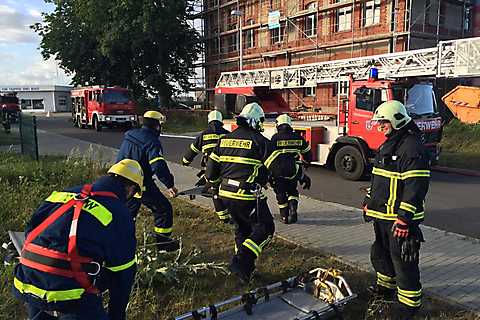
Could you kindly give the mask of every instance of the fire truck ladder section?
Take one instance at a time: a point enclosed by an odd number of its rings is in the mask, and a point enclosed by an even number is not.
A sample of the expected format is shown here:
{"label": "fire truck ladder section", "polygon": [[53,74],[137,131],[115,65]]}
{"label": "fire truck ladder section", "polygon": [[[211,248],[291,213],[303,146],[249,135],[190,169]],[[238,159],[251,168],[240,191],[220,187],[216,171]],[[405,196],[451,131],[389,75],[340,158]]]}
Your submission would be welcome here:
{"label": "fire truck ladder section", "polygon": [[286,89],[317,86],[317,84],[336,82],[350,75],[356,80],[368,79],[369,70],[373,67],[378,69],[379,79],[392,79],[421,76],[426,77],[449,78],[480,77],[480,37],[439,42],[437,47],[379,55],[290,66],[229,72],[223,72],[218,81],[216,87],[268,87],[272,89]]}

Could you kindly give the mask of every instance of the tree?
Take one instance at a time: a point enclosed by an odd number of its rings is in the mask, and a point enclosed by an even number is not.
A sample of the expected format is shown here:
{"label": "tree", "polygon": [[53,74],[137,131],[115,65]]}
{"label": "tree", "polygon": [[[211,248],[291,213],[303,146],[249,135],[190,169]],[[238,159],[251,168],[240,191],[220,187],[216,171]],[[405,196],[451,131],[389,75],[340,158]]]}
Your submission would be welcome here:
{"label": "tree", "polygon": [[53,3],[56,7],[53,13],[43,13],[44,22],[31,26],[41,37],[40,49],[44,59],[54,58],[59,61],[60,67],[73,76],[73,83],[82,85],[86,83],[124,86],[132,89],[137,98],[157,94],[168,101],[177,86],[185,91],[189,89],[189,78],[193,72],[193,67],[201,49],[199,33],[187,23],[192,10],[188,0],[43,0],[48,3]]}

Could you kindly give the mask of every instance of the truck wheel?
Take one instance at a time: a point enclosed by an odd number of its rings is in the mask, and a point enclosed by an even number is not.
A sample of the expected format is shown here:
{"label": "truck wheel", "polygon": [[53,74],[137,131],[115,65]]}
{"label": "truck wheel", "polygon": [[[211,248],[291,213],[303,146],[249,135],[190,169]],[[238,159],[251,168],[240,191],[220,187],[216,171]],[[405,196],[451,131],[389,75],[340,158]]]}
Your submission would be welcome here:
{"label": "truck wheel", "polygon": [[347,145],[342,147],[338,151],[335,156],[335,167],[336,171],[339,175],[345,179],[350,180],[356,180],[360,179],[363,175],[365,170],[365,163],[362,156],[361,152],[354,146]]}
{"label": "truck wheel", "polygon": [[101,131],[102,128],[101,125],[98,120],[98,117],[95,115],[93,119],[93,127],[94,127],[96,131]]}

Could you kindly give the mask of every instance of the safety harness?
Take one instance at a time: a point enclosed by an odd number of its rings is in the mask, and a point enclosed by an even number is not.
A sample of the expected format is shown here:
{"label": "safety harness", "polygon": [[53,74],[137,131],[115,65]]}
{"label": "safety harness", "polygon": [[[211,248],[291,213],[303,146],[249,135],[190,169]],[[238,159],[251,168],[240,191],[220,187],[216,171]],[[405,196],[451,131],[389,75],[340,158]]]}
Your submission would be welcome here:
{"label": "safety harness", "polygon": [[[78,220],[83,206],[90,197],[99,196],[114,198],[119,199],[114,193],[106,191],[91,191],[93,185],[87,184],[82,187],[81,192],[55,210],[52,214],[29,233],[25,241],[21,254],[20,263],[26,266],[43,272],[74,279],[89,293],[98,293],[99,291],[90,280],[90,276],[95,276],[99,274],[101,267],[100,263],[96,262],[92,258],[81,256],[77,249],[77,232]],[[72,207],[74,208],[72,221],[70,227],[67,253],[57,251],[32,243],[41,233],[63,215],[69,211]]]}

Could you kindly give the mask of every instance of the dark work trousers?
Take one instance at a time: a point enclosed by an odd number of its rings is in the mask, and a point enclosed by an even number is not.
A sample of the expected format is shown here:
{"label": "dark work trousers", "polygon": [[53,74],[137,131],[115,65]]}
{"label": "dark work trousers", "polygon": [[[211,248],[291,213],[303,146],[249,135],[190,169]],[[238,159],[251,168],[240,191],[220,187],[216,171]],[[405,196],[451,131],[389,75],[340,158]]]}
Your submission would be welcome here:
{"label": "dark work trousers", "polygon": [[[54,319],[67,320],[90,320],[92,319],[105,320],[109,319],[106,312],[103,308],[102,301],[100,296],[88,294],[83,298],[81,302],[71,301],[72,302],[52,303],[46,304],[39,300],[30,296],[25,296],[24,302],[25,300],[27,303],[27,310],[29,319],[42,320],[50,320]],[[57,317],[49,314],[54,310],[62,313]]]}
{"label": "dark work trousers", "polygon": [[128,208],[135,219],[142,203],[153,212],[154,218],[154,224],[155,222],[154,230],[156,234],[160,234],[164,236],[170,236],[172,232],[173,220],[173,209],[171,204],[167,198],[163,194],[156,185],[151,186],[147,186],[145,191],[143,193],[141,199],[137,198],[133,198],[128,201]]}
{"label": "dark work trousers", "polygon": [[298,183],[298,179],[294,178],[295,179],[287,179],[279,177],[280,178],[275,178],[274,191],[276,195],[277,201],[279,207],[280,215],[283,217],[289,217],[289,205],[292,206],[292,202],[296,209],[298,205],[299,195],[297,188]]}
{"label": "dark work trousers", "polygon": [[275,229],[273,218],[267,203],[266,198],[259,201],[259,211],[257,214],[257,201],[251,201],[231,199],[222,197],[222,199],[235,224],[235,234],[236,254],[246,265],[254,266],[254,261],[260,254],[264,248],[272,239]]}
{"label": "dark work trousers", "polygon": [[228,210],[225,205],[223,201],[218,195],[218,187],[216,187],[215,189],[214,187],[213,198],[213,202],[215,210],[216,213],[219,219],[223,221],[229,219],[230,217]]}
{"label": "dark work trousers", "polygon": [[410,309],[418,309],[421,305],[422,288],[420,282],[419,261],[409,262],[405,262],[401,260],[401,249],[398,239],[393,237],[392,229],[393,221],[374,221],[375,240],[371,248],[371,261],[377,275],[377,285],[385,288],[394,290],[396,287],[398,291],[397,294],[399,302]]}

